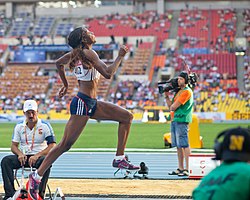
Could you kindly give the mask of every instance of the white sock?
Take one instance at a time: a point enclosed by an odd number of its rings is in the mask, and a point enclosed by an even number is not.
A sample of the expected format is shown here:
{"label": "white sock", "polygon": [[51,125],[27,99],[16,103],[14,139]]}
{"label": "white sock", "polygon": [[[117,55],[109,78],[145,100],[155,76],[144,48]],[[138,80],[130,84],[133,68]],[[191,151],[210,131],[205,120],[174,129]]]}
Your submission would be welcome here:
{"label": "white sock", "polygon": [[33,176],[35,180],[39,181],[43,178],[40,176],[39,175],[37,172],[38,171],[36,170],[33,175]]}
{"label": "white sock", "polygon": [[115,156],[115,160],[122,160],[126,157],[123,155],[119,155],[121,156]]}

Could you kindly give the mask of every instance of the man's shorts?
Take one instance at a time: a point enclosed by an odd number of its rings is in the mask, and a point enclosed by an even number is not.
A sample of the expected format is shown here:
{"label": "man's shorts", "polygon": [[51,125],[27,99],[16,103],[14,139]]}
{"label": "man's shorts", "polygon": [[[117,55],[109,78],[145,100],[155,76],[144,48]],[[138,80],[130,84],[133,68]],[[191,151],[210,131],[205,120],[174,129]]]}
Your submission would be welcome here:
{"label": "man's shorts", "polygon": [[178,122],[172,121],[171,124],[171,135],[172,147],[183,148],[185,148],[189,147],[188,136],[188,129],[189,123],[183,122]]}
{"label": "man's shorts", "polygon": [[90,97],[82,93],[78,92],[78,93],[72,100],[70,106],[70,111],[71,115],[77,115],[90,116],[90,117],[94,115],[97,105],[97,100]]}

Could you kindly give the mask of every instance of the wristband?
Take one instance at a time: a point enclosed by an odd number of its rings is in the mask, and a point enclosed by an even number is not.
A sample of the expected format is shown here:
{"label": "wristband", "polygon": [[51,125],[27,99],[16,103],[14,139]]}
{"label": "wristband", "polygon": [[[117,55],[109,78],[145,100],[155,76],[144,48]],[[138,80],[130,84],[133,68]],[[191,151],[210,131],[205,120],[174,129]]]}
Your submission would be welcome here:
{"label": "wristband", "polygon": [[172,119],[174,118],[174,111],[170,111],[171,120]]}

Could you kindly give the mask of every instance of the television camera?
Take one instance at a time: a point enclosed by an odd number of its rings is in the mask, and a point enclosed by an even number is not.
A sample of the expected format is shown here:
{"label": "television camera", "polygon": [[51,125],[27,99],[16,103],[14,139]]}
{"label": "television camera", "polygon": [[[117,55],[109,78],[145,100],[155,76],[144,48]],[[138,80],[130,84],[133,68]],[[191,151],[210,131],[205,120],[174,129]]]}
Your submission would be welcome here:
{"label": "television camera", "polygon": [[[178,81],[178,77],[176,77],[169,80],[161,82],[158,82],[158,89],[160,94],[162,94],[169,91],[178,92],[180,88],[179,89]],[[197,83],[198,79],[198,77],[196,73],[194,72],[189,73],[191,74],[187,74],[187,72],[180,72],[182,73],[186,73],[188,77],[187,83],[189,87],[193,90]]]}

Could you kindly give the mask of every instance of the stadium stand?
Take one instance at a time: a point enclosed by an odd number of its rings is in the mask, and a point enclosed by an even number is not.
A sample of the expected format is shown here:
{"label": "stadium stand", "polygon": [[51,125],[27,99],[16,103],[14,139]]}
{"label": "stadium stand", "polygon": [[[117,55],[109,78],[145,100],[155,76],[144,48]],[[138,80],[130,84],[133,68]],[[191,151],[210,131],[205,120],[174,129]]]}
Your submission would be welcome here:
{"label": "stadium stand", "polygon": [[206,47],[208,46],[208,14],[209,16],[208,11],[204,10],[200,10],[196,9],[197,10],[182,10],[180,14],[180,16],[178,20],[179,23],[178,34],[180,42],[184,44],[184,48],[197,47],[197,48]]}
{"label": "stadium stand", "polygon": [[[168,10],[163,14],[159,14],[155,11],[149,10],[139,13],[120,14],[118,13],[95,17],[89,16],[85,20],[84,25],[94,31],[97,37],[106,38],[107,44],[111,35],[115,37],[125,37],[139,40],[145,36],[155,37],[154,42],[143,41],[137,42],[136,45],[128,43],[127,45],[131,46],[131,52],[127,59],[122,64],[114,79],[108,80],[102,78],[99,84],[98,99],[109,99],[112,101],[128,108],[142,108],[146,105],[156,105],[160,104],[165,105],[164,102],[160,102],[157,91],[156,82],[159,81],[159,77],[153,78],[155,73],[160,69],[173,69],[174,73],[169,75],[170,78],[175,75],[183,69],[182,59],[183,57],[190,66],[192,71],[196,72],[200,77],[199,83],[195,90],[196,110],[202,112],[231,112],[236,111],[245,112],[249,112],[249,103],[247,103],[249,98],[249,56],[246,52],[241,65],[234,51],[237,28],[237,18],[238,10],[232,9],[203,9],[194,8],[190,9],[181,9],[177,18],[173,16],[173,10]],[[33,88],[32,83],[36,82],[38,86],[34,94],[40,95],[44,93],[51,100],[52,104],[60,104],[64,109],[67,108],[68,102],[75,93],[77,86],[77,82],[74,77],[69,75],[68,78],[70,87],[66,99],[67,103],[61,104],[56,95],[61,84],[57,76],[53,78],[46,76],[37,76],[40,67],[36,66],[32,69],[27,65],[25,74],[29,76],[29,80],[25,80],[22,76],[24,72],[24,66],[20,70],[10,65],[5,67],[1,76],[1,94],[7,97],[16,97],[21,92],[25,93],[29,92],[27,88]],[[10,28],[5,28],[7,27],[4,23],[0,24],[1,33],[19,38],[32,36],[39,37],[55,35],[57,37],[65,37],[72,29],[78,25],[76,20],[70,17],[66,20],[53,16],[39,16],[33,19],[28,13],[17,16]],[[250,10],[246,9],[242,12],[245,25],[242,33],[250,45],[249,34],[249,22]],[[177,39],[177,43],[174,47],[166,45],[170,32],[173,28],[176,35],[170,39]],[[239,75],[238,71],[240,67],[244,70],[243,77],[244,85],[243,89],[239,87]],[[138,77],[143,76],[149,77],[145,80],[128,81],[133,74]],[[0,48],[4,52],[8,46],[3,44]],[[8,88],[13,86],[18,89]],[[177,22],[177,26],[171,26]],[[120,76],[124,76],[121,82]],[[52,109],[57,106],[51,106]],[[5,32],[9,29],[8,34]]]}
{"label": "stadium stand", "polygon": [[6,68],[1,77],[0,76],[1,86],[0,91],[1,95],[3,95],[9,98],[13,98],[17,96],[25,96],[25,98],[29,98],[33,96],[34,95],[46,93],[48,88],[48,77],[41,76],[37,76],[37,71],[38,73],[39,67],[37,66],[12,66],[7,68]]}
{"label": "stadium stand", "polygon": [[72,30],[73,28],[74,30],[74,24],[72,23],[67,23],[63,22],[65,23],[58,23],[55,31],[55,35],[58,36],[67,36]]}
{"label": "stadium stand", "polygon": [[11,25],[11,20],[7,18],[6,17],[4,12],[0,11],[0,37],[2,37],[6,36],[7,31]]}
{"label": "stadium stand", "polygon": [[50,34],[55,21],[55,18],[53,17],[45,17],[43,16],[38,19],[37,20],[34,25],[33,35],[36,36],[46,36]]}
{"label": "stadium stand", "polygon": [[128,109],[141,109],[145,106],[155,106],[157,105],[158,93],[157,88],[155,87],[150,86],[150,81],[132,81],[126,80],[128,81],[120,81],[115,89],[111,92],[109,100],[111,100],[112,101],[118,105],[125,107]]}
{"label": "stadium stand", "polygon": [[33,23],[33,19],[30,17],[29,13],[27,13],[23,12],[25,13],[20,13],[16,15],[15,20],[14,20],[10,30],[10,36],[17,36],[15,37],[21,36],[25,36],[29,35],[29,32],[31,27]]}
{"label": "stadium stand", "polygon": [[[185,59],[190,60],[191,70],[199,74],[203,73],[204,74],[208,74],[213,72],[213,71],[217,72],[221,74],[227,74],[231,76],[236,77],[236,72],[237,68],[236,63],[236,57],[234,54],[224,53],[221,53],[217,54],[205,54],[190,56],[192,55],[185,55]],[[178,58],[178,64],[177,71],[181,70],[182,61],[179,55]]]}
{"label": "stadium stand", "polygon": [[141,48],[140,47],[136,50],[135,55],[132,56],[124,62],[121,71],[121,75],[142,75],[146,74],[146,70],[149,62],[150,55],[152,50],[151,49]]}
{"label": "stadium stand", "polygon": [[250,22],[250,9],[245,9],[243,13],[243,19],[246,24],[244,28],[243,32],[244,38],[245,36],[248,42],[249,44],[250,42],[250,24],[249,26]]}
{"label": "stadium stand", "polygon": [[154,72],[158,70],[160,68],[164,68],[165,66],[166,55],[155,55],[152,62],[149,74],[149,81],[152,81],[153,76]]}

